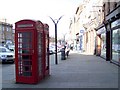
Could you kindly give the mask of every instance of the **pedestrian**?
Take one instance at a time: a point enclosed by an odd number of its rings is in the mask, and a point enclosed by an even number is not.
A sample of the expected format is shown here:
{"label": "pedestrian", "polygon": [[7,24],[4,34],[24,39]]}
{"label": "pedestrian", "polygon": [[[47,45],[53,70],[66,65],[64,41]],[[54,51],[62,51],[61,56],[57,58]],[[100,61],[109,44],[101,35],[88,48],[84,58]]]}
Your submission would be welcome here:
{"label": "pedestrian", "polygon": [[66,55],[68,58],[70,50],[67,46],[66,51]]}
{"label": "pedestrian", "polygon": [[73,44],[71,44],[70,47],[71,50],[73,50]]}

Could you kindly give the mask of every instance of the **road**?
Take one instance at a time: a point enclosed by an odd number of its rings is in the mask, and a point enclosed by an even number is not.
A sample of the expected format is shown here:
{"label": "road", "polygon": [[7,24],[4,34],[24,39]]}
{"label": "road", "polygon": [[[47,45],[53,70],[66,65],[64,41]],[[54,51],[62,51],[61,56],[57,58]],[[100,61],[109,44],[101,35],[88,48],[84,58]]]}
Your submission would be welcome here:
{"label": "road", "polygon": [[[0,72],[2,75],[0,75],[0,80],[1,80],[0,85],[2,85],[3,84],[3,86],[6,86],[5,84],[7,83],[9,83],[9,84],[7,84],[7,87],[11,87],[11,85],[15,83],[15,64],[4,64],[2,65],[0,64],[1,67],[0,67]],[[50,55],[50,65],[55,65],[55,54],[52,55]],[[58,60],[59,60],[60,57],[60,53],[58,54]],[[58,61],[58,63],[60,62]],[[1,86],[2,87],[2,86]]]}

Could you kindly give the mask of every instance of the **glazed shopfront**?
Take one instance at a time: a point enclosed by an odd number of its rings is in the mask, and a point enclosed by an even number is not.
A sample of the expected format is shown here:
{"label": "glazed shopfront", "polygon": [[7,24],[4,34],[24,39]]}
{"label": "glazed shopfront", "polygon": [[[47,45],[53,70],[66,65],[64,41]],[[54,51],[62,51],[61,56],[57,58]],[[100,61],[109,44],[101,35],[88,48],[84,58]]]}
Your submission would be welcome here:
{"label": "glazed shopfront", "polygon": [[120,64],[120,19],[119,19],[115,20],[115,21],[111,23],[111,28],[112,38],[111,42],[112,40],[112,57],[111,61],[116,63],[119,64]]}
{"label": "glazed shopfront", "polygon": [[[106,21],[108,22],[107,26],[108,24],[110,28],[110,61],[120,66],[120,7],[119,6],[113,10],[110,14],[106,16]],[[107,29],[109,29],[108,27]]]}
{"label": "glazed shopfront", "polygon": [[116,64],[120,64],[120,19],[119,19],[115,21],[110,23],[105,26],[103,26],[98,29],[97,30],[97,36],[96,41],[97,39],[96,46],[96,54],[97,56],[101,56],[103,58],[107,60],[105,61],[110,61]]}
{"label": "glazed shopfront", "polygon": [[96,55],[100,56],[105,59],[106,59],[106,30],[104,26],[105,25],[100,25],[102,26],[97,29],[97,34],[96,41],[97,39],[96,46]]}
{"label": "glazed shopfront", "polygon": [[120,65],[120,7],[119,7],[117,8],[116,8],[113,12],[108,15],[107,15],[105,19],[106,19],[104,23],[97,28],[96,29],[97,33],[96,40],[96,55],[103,57],[105,59],[107,60],[105,61],[109,61],[118,65]]}

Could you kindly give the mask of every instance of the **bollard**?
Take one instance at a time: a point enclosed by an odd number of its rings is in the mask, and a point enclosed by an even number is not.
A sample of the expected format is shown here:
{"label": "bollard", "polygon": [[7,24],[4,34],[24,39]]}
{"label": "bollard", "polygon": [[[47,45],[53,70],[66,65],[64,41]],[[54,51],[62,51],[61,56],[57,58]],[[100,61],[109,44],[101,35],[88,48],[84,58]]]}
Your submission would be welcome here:
{"label": "bollard", "polygon": [[61,60],[66,60],[65,48],[62,48],[61,51]]}

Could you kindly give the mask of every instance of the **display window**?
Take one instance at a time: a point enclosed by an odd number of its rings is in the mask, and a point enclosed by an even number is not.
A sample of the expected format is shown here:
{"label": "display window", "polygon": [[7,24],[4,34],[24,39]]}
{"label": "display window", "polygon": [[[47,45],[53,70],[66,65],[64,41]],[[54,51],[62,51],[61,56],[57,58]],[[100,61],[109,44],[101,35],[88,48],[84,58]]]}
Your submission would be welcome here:
{"label": "display window", "polygon": [[102,33],[104,34],[101,34],[101,56],[104,58],[106,58],[106,33]]}
{"label": "display window", "polygon": [[112,60],[114,60],[118,62],[120,62],[119,59],[120,61],[120,27],[119,29],[113,30],[112,33]]}

